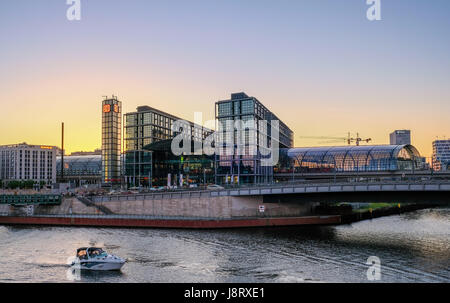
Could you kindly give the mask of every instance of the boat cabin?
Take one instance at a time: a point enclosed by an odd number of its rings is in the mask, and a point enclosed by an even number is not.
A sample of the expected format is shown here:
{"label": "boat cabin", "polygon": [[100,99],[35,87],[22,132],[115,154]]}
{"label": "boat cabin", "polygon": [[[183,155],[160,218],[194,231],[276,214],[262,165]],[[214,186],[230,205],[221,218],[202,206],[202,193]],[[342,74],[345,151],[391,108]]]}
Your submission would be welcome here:
{"label": "boat cabin", "polygon": [[92,247],[85,247],[77,249],[77,253],[76,255],[80,260],[84,259],[88,259],[90,257],[94,257],[106,255],[106,253],[102,248]]}

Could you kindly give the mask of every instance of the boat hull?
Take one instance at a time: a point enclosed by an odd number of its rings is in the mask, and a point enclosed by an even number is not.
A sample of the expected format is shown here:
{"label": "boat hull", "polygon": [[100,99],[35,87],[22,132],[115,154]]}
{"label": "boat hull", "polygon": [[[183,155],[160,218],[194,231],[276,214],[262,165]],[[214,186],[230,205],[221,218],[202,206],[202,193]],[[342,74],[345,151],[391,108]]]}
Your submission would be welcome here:
{"label": "boat hull", "polygon": [[86,270],[103,271],[109,271],[120,270],[123,266],[125,262],[101,262],[89,261],[87,262],[82,262],[78,264],[73,264],[72,267],[76,269]]}

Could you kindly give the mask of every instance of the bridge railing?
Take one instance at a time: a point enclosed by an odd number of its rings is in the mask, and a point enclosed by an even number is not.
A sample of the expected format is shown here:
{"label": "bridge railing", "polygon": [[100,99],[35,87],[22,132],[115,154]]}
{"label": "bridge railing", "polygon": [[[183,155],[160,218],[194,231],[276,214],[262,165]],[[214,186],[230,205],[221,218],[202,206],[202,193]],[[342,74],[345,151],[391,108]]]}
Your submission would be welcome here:
{"label": "bridge railing", "polygon": [[[227,220],[246,219],[257,219],[264,218],[266,215],[258,213],[252,216],[235,216],[227,217],[213,216],[209,217],[201,216],[191,216],[185,215],[179,216],[157,215],[144,215],[122,214],[32,214],[32,218],[33,217],[52,218],[70,218],[77,219],[75,218],[110,219],[128,219],[161,220],[172,220],[195,221],[215,221],[219,220],[223,221]],[[273,218],[298,217],[295,215],[289,216],[283,215],[272,215],[269,217]],[[27,217],[31,216],[25,213],[18,214],[14,214],[15,217]],[[0,216],[5,217],[9,217],[12,215],[7,212],[0,212]]]}
{"label": "bridge railing", "polygon": [[450,180],[433,179],[427,180],[412,179],[396,180],[369,179],[368,179],[362,180],[355,180],[345,181],[339,180],[335,181],[331,180],[324,180],[302,181],[298,180],[294,181],[277,182],[271,183],[247,184],[243,184],[221,185],[225,189],[243,189],[260,188],[271,187],[302,186],[315,186],[338,185],[368,184],[372,184],[376,185],[381,184],[450,184]]}
{"label": "bridge railing", "polygon": [[94,196],[90,198],[94,202],[125,201],[130,201],[150,199],[190,198],[191,197],[214,197],[232,195],[236,192],[241,192],[247,190],[260,190],[269,189],[271,193],[273,189],[280,189],[304,187],[343,187],[363,185],[376,186],[396,186],[407,185],[411,186],[418,185],[436,185],[438,189],[441,185],[450,186],[450,181],[442,181],[435,180],[431,181],[414,182],[402,181],[355,182],[329,182],[325,183],[315,182],[301,182],[260,184],[244,186],[229,186],[222,189],[208,190],[197,190],[173,191],[164,191],[153,193],[144,193],[125,195],[116,195]]}
{"label": "bridge railing", "polygon": [[57,205],[61,204],[62,199],[61,195],[0,195],[0,204],[19,205],[40,205],[38,204],[47,205]]}

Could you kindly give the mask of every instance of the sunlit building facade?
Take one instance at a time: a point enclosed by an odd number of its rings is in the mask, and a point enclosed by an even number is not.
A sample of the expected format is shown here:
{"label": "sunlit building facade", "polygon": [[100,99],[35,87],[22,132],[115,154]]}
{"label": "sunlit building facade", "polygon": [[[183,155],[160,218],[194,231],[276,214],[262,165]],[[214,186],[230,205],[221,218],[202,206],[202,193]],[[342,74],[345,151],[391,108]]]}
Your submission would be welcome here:
{"label": "sunlit building facade", "polygon": [[56,182],[56,153],[57,147],[53,146],[35,145],[29,145],[25,143],[20,144],[0,146],[0,180],[6,181],[31,180],[38,182],[44,182],[49,185]]}
{"label": "sunlit building facade", "polygon": [[[262,160],[271,156],[270,149],[272,145],[282,148],[289,148],[293,146],[293,133],[286,124],[279,120],[275,114],[269,110],[259,101],[254,97],[250,97],[244,93],[232,93],[230,99],[216,102],[215,110],[215,114],[217,122],[217,151],[215,159],[216,179],[216,183],[221,184],[233,183],[237,184],[256,183],[269,183],[273,181],[273,166],[265,165]],[[231,128],[226,125],[233,125],[237,121],[241,121],[250,127],[238,129],[235,127]],[[278,121],[278,127],[272,124],[272,120]],[[248,121],[254,121],[248,125]],[[278,132],[277,137],[274,132]]]}
{"label": "sunlit building facade", "polygon": [[[177,156],[172,153],[171,148],[171,141],[179,133],[172,131],[172,126],[175,121],[181,120],[180,118],[149,106],[139,106],[135,112],[126,113],[124,116],[124,170],[125,182],[130,186],[169,185],[179,184],[181,178],[183,183],[207,183],[212,182],[214,170],[213,168],[214,162],[212,158],[205,155],[187,155]],[[186,121],[192,136],[191,141],[201,142],[213,133],[213,131],[188,121]]]}
{"label": "sunlit building facade", "polygon": [[122,108],[121,103],[117,98],[118,97],[114,97],[103,100],[102,105],[102,183],[105,185],[115,185],[121,183],[121,113]]}
{"label": "sunlit building facade", "polygon": [[390,144],[393,145],[404,145],[411,144],[411,131],[409,130],[396,130],[390,134]]}
{"label": "sunlit building facade", "polygon": [[438,171],[444,170],[448,170],[448,169],[450,162],[450,139],[446,139],[448,140],[436,140],[432,143],[433,147],[432,164],[433,170]]}

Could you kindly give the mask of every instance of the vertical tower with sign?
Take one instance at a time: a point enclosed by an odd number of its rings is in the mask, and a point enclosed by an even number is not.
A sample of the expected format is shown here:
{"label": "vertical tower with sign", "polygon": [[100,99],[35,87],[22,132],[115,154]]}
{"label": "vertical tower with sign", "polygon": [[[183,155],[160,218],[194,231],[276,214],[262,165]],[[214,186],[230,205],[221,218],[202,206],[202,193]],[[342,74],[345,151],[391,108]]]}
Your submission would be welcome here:
{"label": "vertical tower with sign", "polygon": [[120,167],[121,161],[121,102],[114,96],[111,98],[106,97],[102,102],[102,183],[105,185],[118,185],[121,181],[121,171]]}

